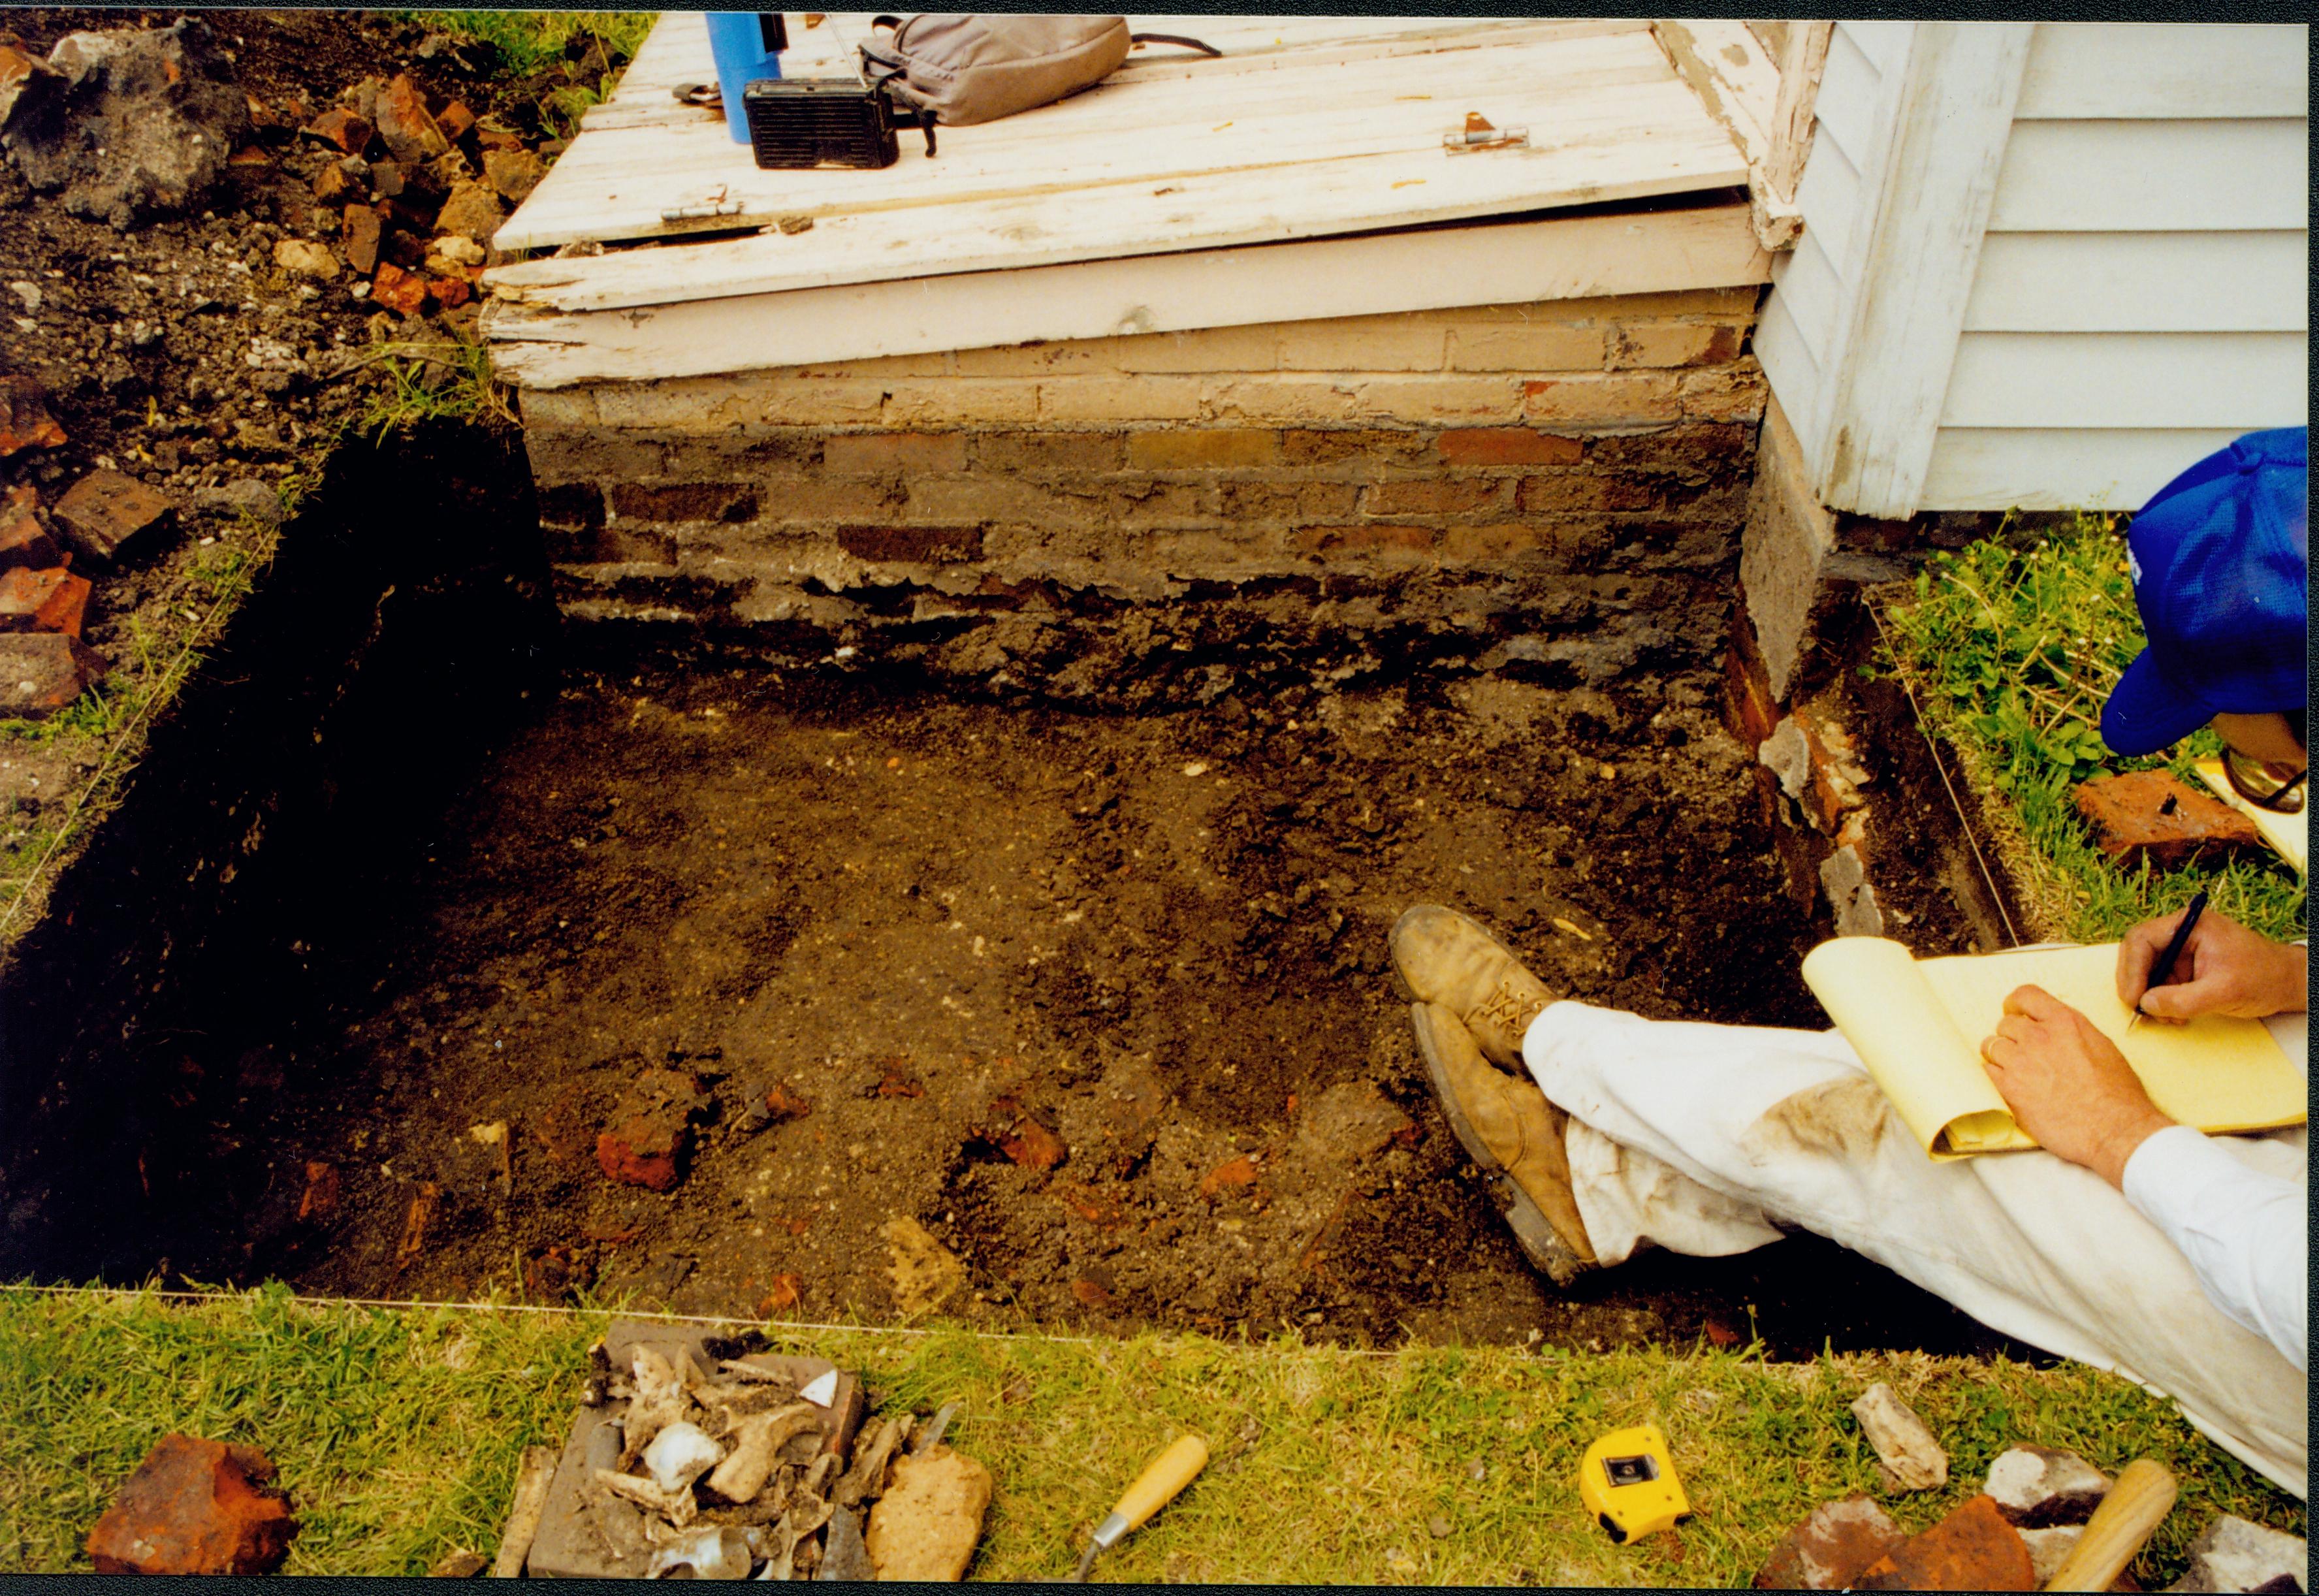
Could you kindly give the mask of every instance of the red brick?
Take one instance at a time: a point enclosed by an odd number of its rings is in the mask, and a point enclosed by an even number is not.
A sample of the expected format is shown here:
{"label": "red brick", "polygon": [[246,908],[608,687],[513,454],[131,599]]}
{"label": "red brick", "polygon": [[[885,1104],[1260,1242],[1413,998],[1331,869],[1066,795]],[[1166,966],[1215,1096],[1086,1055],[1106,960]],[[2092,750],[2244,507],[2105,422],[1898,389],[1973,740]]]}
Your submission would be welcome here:
{"label": "red brick", "polygon": [[899,433],[835,434],[824,441],[825,467],[833,473],[855,474],[894,472],[951,473],[965,470],[967,460],[967,439],[961,433]]}
{"label": "red brick", "polygon": [[59,633],[78,638],[92,583],[60,568],[36,570],[19,567],[0,573],[0,632]]}
{"label": "red brick", "polygon": [[767,1314],[794,1311],[801,1304],[802,1279],[799,1273],[784,1272],[773,1276],[767,1294],[758,1306],[759,1312]]}
{"label": "red brick", "polygon": [[378,266],[383,224],[379,213],[369,205],[350,203],[341,212],[341,246],[354,271],[367,275]]}
{"label": "red brick", "polygon": [[424,312],[427,298],[427,280],[421,275],[388,262],[380,262],[375,273],[371,297],[374,302],[406,318],[417,318]]}
{"label": "red brick", "polygon": [[592,527],[603,525],[605,511],[602,491],[593,484],[575,483],[541,489],[538,495],[539,516],[544,526]]}
{"label": "red brick", "polygon": [[662,522],[745,522],[757,515],[759,500],[754,490],[741,483],[707,482],[654,486],[616,482],[609,490],[609,507],[615,517]]}
{"label": "red brick", "polygon": [[27,448],[49,448],[62,446],[68,437],[46,409],[44,391],[37,381],[20,373],[0,376],[0,458]]}
{"label": "red brick", "polygon": [[2244,815],[2208,795],[2188,786],[2165,771],[2148,771],[2088,780],[2077,788],[2073,798],[2098,846],[2114,861],[2130,869],[2145,861],[2155,870],[2175,870],[2197,859],[2215,861],[2236,850],[2259,850],[2262,845],[2259,831]]}
{"label": "red brick", "polygon": [[1397,549],[1421,551],[1430,549],[1438,534],[1430,527],[1381,524],[1306,527],[1295,531],[1293,543],[1300,552],[1321,555],[1354,554]]}
{"label": "red brick", "polygon": [[428,301],[441,310],[455,310],[467,303],[473,293],[472,284],[465,278],[436,275],[427,280],[425,291]]}
{"label": "red brick", "polygon": [[325,1161],[309,1160],[304,1163],[304,1183],[296,1216],[301,1222],[328,1219],[336,1212],[341,1198],[341,1178],[334,1165]]}
{"label": "red brick", "polygon": [[1518,484],[1517,506],[1525,512],[1593,509],[1609,508],[1614,479],[1587,474],[1558,473],[1525,476]]}
{"label": "red brick", "polygon": [[1476,526],[1461,526],[1444,528],[1439,552],[1445,560],[1457,563],[1492,563],[1552,547],[1557,540],[1550,528],[1536,523],[1502,522]]}
{"label": "red brick", "polygon": [[456,143],[474,127],[476,119],[473,112],[461,102],[454,101],[447,104],[436,118],[438,127],[447,140]]}
{"label": "red brick", "polygon": [[997,1138],[997,1145],[1015,1165],[1041,1171],[1051,1170],[1065,1160],[1068,1150],[1056,1133],[1034,1118],[1025,1115],[1016,1122],[1012,1130]]}
{"label": "red brick", "polygon": [[2036,1589],[2031,1555],[2018,1531],[2003,1519],[1992,1499],[1984,1493],[1974,1497],[1933,1527],[1901,1543],[1863,1570],[1853,1586],[1862,1590],[1950,1591],[2029,1591]]}
{"label": "red brick", "polygon": [[1524,428],[1463,428],[1443,431],[1437,439],[1437,450],[1444,464],[1470,465],[1575,464],[1584,457],[1584,445],[1577,439]]}
{"label": "red brick", "polygon": [[1838,1590],[1849,1588],[1867,1567],[1887,1555],[1905,1537],[1899,1528],[1876,1502],[1863,1494],[1821,1504],[1791,1529],[1775,1548],[1753,1582],[1756,1589]]}
{"label": "red brick", "polygon": [[38,501],[37,491],[27,483],[10,488],[0,498],[0,569],[54,566],[64,563],[66,556],[60,544],[41,527],[35,513]]}
{"label": "red brick", "polygon": [[986,433],[974,437],[972,447],[976,464],[989,469],[1016,472],[1070,471],[1107,472],[1119,469],[1126,435],[1117,432],[1036,431]]}
{"label": "red brick", "polygon": [[634,1114],[599,1134],[596,1159],[607,1179],[663,1193],[672,1189],[680,1178],[682,1154],[689,1149],[689,1129],[678,1119],[665,1112]]}
{"label": "red brick", "polygon": [[1095,1281],[1081,1277],[1073,1279],[1070,1288],[1073,1297],[1083,1305],[1099,1312],[1111,1313],[1119,1311],[1120,1303],[1113,1293]]}
{"label": "red brick", "polygon": [[377,133],[397,160],[411,165],[442,155],[448,149],[448,140],[426,106],[423,93],[408,75],[400,75],[391,80],[376,99]]}
{"label": "red brick", "polygon": [[1434,478],[1375,483],[1365,489],[1363,511],[1370,515],[1461,514],[1500,507],[1503,488],[1499,479],[1457,479]]}
{"label": "red brick", "polygon": [[1289,464],[1325,464],[1353,461],[1372,464],[1423,464],[1431,456],[1432,444],[1427,434],[1412,430],[1374,428],[1291,428],[1281,432],[1281,458]]}
{"label": "red brick", "polygon": [[104,658],[76,638],[55,633],[0,634],[0,717],[41,719],[75,701],[89,683],[103,676],[107,667]]}
{"label": "red brick", "polygon": [[811,1109],[808,1102],[783,1083],[777,1082],[766,1092],[764,1099],[767,1110],[776,1121],[784,1121],[805,1118],[810,1114]]}
{"label": "red brick", "polygon": [[1753,627],[1742,610],[1735,622],[1733,639],[1725,657],[1726,727],[1749,749],[1757,748],[1771,736],[1782,715],[1771,694],[1767,673],[1758,654],[1745,641]]}
{"label": "red brick", "polygon": [[345,154],[359,154],[368,145],[374,130],[368,121],[350,110],[333,107],[300,130],[303,134],[315,139]]}
{"label": "red brick", "polygon": [[1224,1191],[1243,1189],[1252,1186],[1257,1179],[1258,1172],[1251,1159],[1244,1155],[1228,1161],[1209,1171],[1199,1184],[1199,1194],[1205,1196],[1214,1196]]}
{"label": "red brick", "polygon": [[836,541],[845,552],[863,560],[920,564],[946,564],[980,559],[984,535],[979,526],[904,526],[882,525],[837,527]]}
{"label": "red brick", "polygon": [[1249,467],[1276,464],[1281,455],[1281,435],[1274,430],[1203,428],[1184,428],[1132,432],[1127,438],[1127,461],[1131,466],[1146,469],[1175,469]]}
{"label": "red brick", "polygon": [[77,552],[102,562],[110,562],[130,545],[142,545],[174,518],[170,502],[153,488],[115,471],[99,469],[84,477],[64,494],[51,512],[52,519]]}
{"label": "red brick", "polygon": [[86,1546],[101,1573],[254,1575],[271,1572],[280,1565],[299,1529],[288,1496],[270,1486],[277,1470],[257,1448],[174,1434],[165,1435],[122,1484],[110,1507],[91,1531]]}

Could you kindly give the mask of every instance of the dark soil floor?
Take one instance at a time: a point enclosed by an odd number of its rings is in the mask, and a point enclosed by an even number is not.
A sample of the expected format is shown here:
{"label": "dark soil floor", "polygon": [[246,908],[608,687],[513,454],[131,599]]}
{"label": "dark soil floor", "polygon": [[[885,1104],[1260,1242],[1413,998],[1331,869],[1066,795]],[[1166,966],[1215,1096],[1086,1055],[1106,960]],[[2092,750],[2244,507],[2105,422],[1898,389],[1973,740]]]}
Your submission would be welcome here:
{"label": "dark soil floor", "polygon": [[[213,1279],[281,1276],[311,1292],[424,1299],[594,1288],[701,1312],[893,1321],[925,1309],[953,1268],[893,1223],[916,1220],[964,1271],[939,1312],[979,1323],[1302,1332],[1331,1339],[1731,1343],[1756,1332],[1779,1357],[1864,1346],[1988,1350],[1997,1339],[1882,1271],[1809,1236],[1723,1261],[1650,1255],[1557,1291],[1525,1266],[1430,1098],[1385,952],[1386,928],[1410,902],[1441,900],[1483,917],[1563,992],[1657,1015],[1818,1026],[1797,960],[1824,931],[1783,896],[1748,756],[1722,731],[1704,691],[1677,681],[1656,706],[1488,681],[1111,719],[796,683],[760,671],[566,676],[434,832],[399,909],[308,953],[322,1019],[213,1035],[205,1122],[147,1176],[158,1198],[183,1192],[176,1268]],[[607,1179],[600,1135],[690,1114],[679,1182],[665,1194]]]}

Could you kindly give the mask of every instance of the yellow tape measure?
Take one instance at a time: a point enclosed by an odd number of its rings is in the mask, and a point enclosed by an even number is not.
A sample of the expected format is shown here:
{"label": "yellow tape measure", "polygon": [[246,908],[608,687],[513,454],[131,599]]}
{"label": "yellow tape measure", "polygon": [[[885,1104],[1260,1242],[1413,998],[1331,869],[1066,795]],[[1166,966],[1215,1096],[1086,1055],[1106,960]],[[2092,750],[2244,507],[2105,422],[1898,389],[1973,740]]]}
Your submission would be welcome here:
{"label": "yellow tape measure", "polygon": [[1585,1453],[1578,1472],[1582,1501],[1614,1542],[1622,1544],[1688,1519],[1692,1511],[1674,1471],[1666,1439],[1656,1424],[1644,1424],[1610,1432],[1593,1442]]}

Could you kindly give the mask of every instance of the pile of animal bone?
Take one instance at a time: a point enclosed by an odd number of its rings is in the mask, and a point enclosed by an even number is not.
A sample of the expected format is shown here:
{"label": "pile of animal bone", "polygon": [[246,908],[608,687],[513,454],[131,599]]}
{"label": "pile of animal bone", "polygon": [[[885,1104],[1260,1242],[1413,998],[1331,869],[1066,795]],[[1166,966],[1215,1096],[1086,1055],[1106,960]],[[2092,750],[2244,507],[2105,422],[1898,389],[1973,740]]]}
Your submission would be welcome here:
{"label": "pile of animal bone", "polygon": [[595,1485],[643,1509],[645,1537],[656,1551],[647,1577],[957,1580],[970,1560],[990,1495],[990,1478],[982,1465],[940,1443],[952,1408],[924,1424],[909,1411],[871,1420],[856,1438],[850,1465],[823,1441],[838,1379],[833,1370],[799,1389],[789,1375],[725,1357],[709,1375],[685,1354],[673,1362],[647,1345],[636,1344],[625,1372],[600,1366],[590,1395],[627,1403],[618,1468],[594,1470]]}

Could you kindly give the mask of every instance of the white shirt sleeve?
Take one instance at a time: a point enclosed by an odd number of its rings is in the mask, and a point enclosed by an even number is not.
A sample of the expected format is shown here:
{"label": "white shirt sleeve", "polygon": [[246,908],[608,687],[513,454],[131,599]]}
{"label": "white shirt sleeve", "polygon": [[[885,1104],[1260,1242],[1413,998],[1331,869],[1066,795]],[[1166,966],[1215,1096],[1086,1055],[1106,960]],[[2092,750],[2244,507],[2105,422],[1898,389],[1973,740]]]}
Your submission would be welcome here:
{"label": "white shirt sleeve", "polygon": [[2133,1154],[2122,1173],[2122,1191],[2133,1207],[2161,1230],[2187,1258],[2209,1301],[2228,1318],[2269,1340],[2296,1367],[2307,1372],[2307,1195],[2302,1184],[2250,1168],[2190,1126],[2174,1125],[2149,1136]]}

